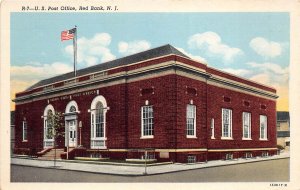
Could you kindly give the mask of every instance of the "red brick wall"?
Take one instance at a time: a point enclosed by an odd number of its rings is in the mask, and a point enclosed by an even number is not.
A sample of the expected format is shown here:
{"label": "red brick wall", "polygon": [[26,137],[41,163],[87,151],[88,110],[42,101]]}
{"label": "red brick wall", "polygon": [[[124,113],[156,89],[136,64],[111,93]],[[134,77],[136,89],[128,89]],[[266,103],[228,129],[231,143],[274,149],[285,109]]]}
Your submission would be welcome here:
{"label": "red brick wall", "polygon": [[[129,106],[128,111],[128,147],[133,148],[174,148],[175,144],[174,140],[176,131],[174,127],[175,125],[175,115],[174,117],[176,103],[175,105],[175,75],[169,75],[167,76],[159,77],[151,79],[138,81],[128,84],[128,94],[129,94],[127,102]],[[141,139],[141,107],[146,105],[145,104],[146,99],[149,101],[149,105],[153,105],[154,115],[154,139]],[[153,88],[154,94],[150,93],[142,95],[141,93],[141,89],[146,89],[148,88]]]}
{"label": "red brick wall", "polygon": [[[257,148],[276,147],[276,102],[271,100],[234,91],[209,85],[208,86],[208,124],[207,122],[208,133],[207,137],[208,139],[208,149],[245,148]],[[232,109],[232,128],[233,140],[221,140],[222,130],[222,108],[228,108]],[[243,131],[242,124],[242,112],[251,112],[251,126],[252,140],[242,140]],[[267,131],[268,141],[260,141],[259,139],[260,131],[259,124],[260,126],[259,115],[267,115],[267,121],[268,129]],[[211,139],[211,132],[210,128],[211,122],[211,118],[214,118],[215,128],[215,140]],[[243,104],[244,99],[250,102],[250,106],[248,107]],[[225,102],[223,96],[230,97],[231,102]],[[261,109],[261,104],[266,105],[267,109]]]}
{"label": "red brick wall", "polygon": [[[177,130],[177,148],[207,148],[206,135],[206,114],[207,110],[206,97],[207,97],[206,90],[206,83],[192,79],[180,76],[176,76],[177,86],[177,117],[176,115],[177,123],[176,122]],[[190,100],[193,100],[193,105],[197,106],[196,107],[196,134],[197,138],[187,138],[186,127],[187,129],[186,122],[186,113],[187,105],[190,104]],[[188,93],[187,88],[191,88],[196,89],[196,94]]]}

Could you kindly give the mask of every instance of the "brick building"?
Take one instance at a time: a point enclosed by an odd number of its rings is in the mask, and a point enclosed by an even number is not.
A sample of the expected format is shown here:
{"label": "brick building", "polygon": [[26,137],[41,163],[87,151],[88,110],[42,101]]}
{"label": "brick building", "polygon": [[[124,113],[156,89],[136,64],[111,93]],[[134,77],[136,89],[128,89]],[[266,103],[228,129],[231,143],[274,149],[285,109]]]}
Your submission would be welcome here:
{"label": "brick building", "polygon": [[161,161],[189,162],[257,156],[263,156],[276,154],[276,92],[274,88],[226,73],[191,59],[170,45],[160,47],[83,69],[77,71],[77,78],[72,72],[40,81],[23,92],[17,93],[15,101],[16,105],[15,118],[16,134],[15,153],[34,154],[42,154],[53,147],[54,141],[48,134],[52,129],[51,123],[47,118],[55,112],[63,112],[66,134],[64,138],[57,139],[58,148],[64,148],[69,147],[69,159],[79,155],[108,157],[112,159],[141,158],[143,154],[140,150],[147,148],[153,150],[147,157],[153,157]]}
{"label": "brick building", "polygon": [[291,149],[290,148],[290,121],[289,112],[279,111],[281,112],[277,112],[277,144],[281,146],[287,150]]}

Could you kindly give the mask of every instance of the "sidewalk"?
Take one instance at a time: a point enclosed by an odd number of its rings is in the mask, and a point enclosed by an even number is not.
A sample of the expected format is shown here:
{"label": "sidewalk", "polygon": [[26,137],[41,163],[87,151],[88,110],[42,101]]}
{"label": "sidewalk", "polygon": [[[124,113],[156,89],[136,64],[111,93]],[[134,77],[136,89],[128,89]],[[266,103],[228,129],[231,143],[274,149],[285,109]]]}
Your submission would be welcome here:
{"label": "sidewalk", "polygon": [[[79,162],[75,162],[62,160],[58,160],[56,163],[56,169],[68,170],[89,172],[93,173],[106,174],[116,175],[137,176],[144,175],[145,167],[132,165],[128,164],[116,165],[93,162],[88,162],[83,161]],[[223,161],[225,160],[210,161],[206,163],[202,163],[184,164],[179,163],[159,165],[154,165],[146,167],[147,175],[151,175],[167,173],[181,171],[197,169],[205,168],[222,166],[255,162],[271,160],[278,159],[289,158],[289,152],[285,152],[278,155],[272,156],[264,158],[259,157],[255,158],[243,159],[231,160]],[[54,168],[54,162],[50,160],[40,160],[28,158],[11,158],[11,164],[28,166],[46,168]]]}

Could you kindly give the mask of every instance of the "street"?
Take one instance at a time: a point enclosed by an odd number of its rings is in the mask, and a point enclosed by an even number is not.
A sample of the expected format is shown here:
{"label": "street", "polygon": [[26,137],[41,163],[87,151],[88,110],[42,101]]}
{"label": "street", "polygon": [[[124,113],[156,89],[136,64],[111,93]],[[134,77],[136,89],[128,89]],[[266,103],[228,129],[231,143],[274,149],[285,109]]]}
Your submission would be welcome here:
{"label": "street", "polygon": [[40,168],[24,166],[11,165],[11,181],[14,182],[124,182],[196,182],[274,182],[278,181],[285,182],[289,182],[289,158],[283,159],[265,161],[242,164],[207,168],[176,172],[156,175],[132,177],[133,176],[123,176],[99,174],[84,172],[61,170],[50,168]]}

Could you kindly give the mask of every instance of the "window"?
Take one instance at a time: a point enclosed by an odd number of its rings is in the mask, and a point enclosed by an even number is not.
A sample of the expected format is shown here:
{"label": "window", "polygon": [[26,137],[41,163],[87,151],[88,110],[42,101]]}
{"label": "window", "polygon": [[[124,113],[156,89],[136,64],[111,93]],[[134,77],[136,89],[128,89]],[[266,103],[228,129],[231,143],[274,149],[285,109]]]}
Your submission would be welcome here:
{"label": "window", "polygon": [[187,137],[196,137],[196,106],[194,105],[188,104],[187,107],[187,111],[186,115],[187,121]]}
{"label": "window", "polygon": [[69,112],[72,113],[72,112],[76,112],[76,108],[73,104],[70,108]]}
{"label": "window", "polygon": [[55,113],[54,108],[50,103],[46,108],[45,108],[43,117],[44,121],[44,129],[43,146],[45,148],[50,148],[54,146],[53,129],[53,114]]}
{"label": "window", "polygon": [[268,157],[269,153],[268,155],[268,151],[263,151],[261,155],[263,157]]}
{"label": "window", "polygon": [[48,110],[47,114],[47,118],[45,120],[45,135],[44,139],[53,139],[53,119],[52,121],[53,117],[52,117],[53,115],[52,110]]}
{"label": "window", "polygon": [[190,163],[195,163],[196,161],[196,156],[194,155],[189,155],[187,158],[187,162]]}
{"label": "window", "polygon": [[155,159],[155,153],[151,152],[147,152],[147,154],[145,151],[145,154],[141,156],[141,159],[145,160],[144,159],[148,160],[151,159]]}
{"label": "window", "polygon": [[91,148],[94,149],[105,149],[106,147],[106,139],[107,141],[106,134],[106,114],[108,109],[109,111],[109,107],[107,107],[107,104],[105,99],[103,96],[99,95],[100,96],[95,97],[93,101],[92,100],[91,109],[88,111],[91,112]]}
{"label": "window", "polygon": [[142,137],[153,137],[153,107],[151,106],[143,106],[141,110],[142,130]]}
{"label": "window", "polygon": [[250,152],[246,152],[245,154],[245,158],[252,158],[252,153]]}
{"label": "window", "polygon": [[22,136],[23,140],[23,141],[27,141],[27,123],[25,119],[22,124],[23,132],[23,138]]}
{"label": "window", "polygon": [[222,138],[220,139],[232,139],[232,111],[233,110],[229,109],[222,108]]}
{"label": "window", "polygon": [[263,115],[260,115],[260,140],[267,140],[267,116]]}
{"label": "window", "polygon": [[233,154],[231,153],[226,153],[225,156],[225,160],[232,160],[233,158]]}
{"label": "window", "polygon": [[212,118],[211,121],[211,139],[215,139],[214,134],[214,118]]}
{"label": "window", "polygon": [[92,138],[99,138],[104,137],[104,108],[102,103],[97,101],[95,109],[91,115],[91,134]]}
{"label": "window", "polygon": [[251,113],[245,112],[243,112],[243,139],[251,139]]}
{"label": "window", "polygon": [[96,139],[98,137],[104,137],[104,121],[103,108],[103,104],[100,102],[99,101],[96,105],[95,118],[95,122],[94,126],[96,127],[95,130],[95,135]]}

